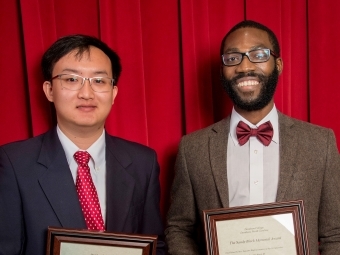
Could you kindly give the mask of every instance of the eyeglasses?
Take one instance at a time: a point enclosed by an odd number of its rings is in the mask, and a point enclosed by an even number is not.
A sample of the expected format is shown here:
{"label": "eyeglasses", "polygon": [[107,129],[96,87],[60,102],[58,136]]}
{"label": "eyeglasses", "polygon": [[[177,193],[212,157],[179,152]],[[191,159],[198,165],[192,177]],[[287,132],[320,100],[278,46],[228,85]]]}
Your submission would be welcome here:
{"label": "eyeglasses", "polygon": [[245,56],[247,56],[250,62],[255,63],[260,63],[268,61],[271,55],[275,56],[273,57],[278,57],[276,53],[275,53],[269,49],[256,49],[244,53],[238,52],[236,52],[226,53],[222,55],[222,61],[225,66],[234,66],[240,64]]}
{"label": "eyeglasses", "polygon": [[74,74],[60,74],[51,78],[51,81],[57,78],[60,80],[61,84],[62,87],[73,91],[79,90],[84,86],[85,82],[85,80],[88,80],[91,87],[93,91],[98,92],[106,92],[110,91],[112,86],[114,85],[115,81],[114,79],[107,77],[97,77],[87,78]]}

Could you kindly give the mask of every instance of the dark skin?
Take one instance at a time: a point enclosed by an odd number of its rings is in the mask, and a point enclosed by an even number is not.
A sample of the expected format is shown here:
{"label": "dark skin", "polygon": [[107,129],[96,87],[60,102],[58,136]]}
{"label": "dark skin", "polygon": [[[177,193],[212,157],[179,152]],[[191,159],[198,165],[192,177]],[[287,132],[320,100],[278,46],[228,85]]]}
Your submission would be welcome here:
{"label": "dark skin", "polygon": [[[231,33],[225,41],[223,52],[247,52],[254,49],[264,48],[273,49],[273,47],[266,32],[256,28],[247,27],[245,28],[241,28]],[[235,66],[222,66],[221,71],[223,75],[226,79],[231,79],[241,73],[246,73],[253,72],[257,74],[261,74],[268,77],[273,71],[275,67],[278,69],[279,74],[281,74],[283,67],[283,63],[281,58],[274,58],[272,55],[267,62],[259,63],[251,63],[248,58],[244,57],[241,63]],[[257,98],[261,91],[262,84],[257,77],[245,77],[237,80],[237,85],[234,89],[244,102],[245,101],[250,102]],[[265,117],[272,109],[274,105],[273,97],[268,104],[263,108],[259,110],[247,111],[234,105],[236,112],[255,125]]]}

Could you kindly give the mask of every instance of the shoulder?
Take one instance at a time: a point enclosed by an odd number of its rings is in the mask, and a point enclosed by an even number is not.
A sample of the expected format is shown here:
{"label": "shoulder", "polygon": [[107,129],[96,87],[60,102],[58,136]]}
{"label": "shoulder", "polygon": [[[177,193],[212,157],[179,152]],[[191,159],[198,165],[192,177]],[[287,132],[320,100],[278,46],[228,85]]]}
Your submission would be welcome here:
{"label": "shoulder", "polygon": [[41,150],[41,146],[44,139],[47,133],[52,132],[50,131],[45,133],[44,133],[35,137],[23,140],[16,141],[2,145],[0,148],[3,152],[4,151],[9,154],[19,154],[23,155],[28,154],[32,155],[34,152],[38,152],[37,153]]}
{"label": "shoulder", "polygon": [[107,146],[109,150],[122,150],[130,154],[131,155],[152,155],[156,154],[155,150],[145,145],[132,141],[127,140],[119,137],[113,136],[107,133],[106,134],[106,146]]}
{"label": "shoulder", "polygon": [[294,135],[292,136],[297,137],[301,140],[309,141],[313,143],[328,143],[330,140],[335,142],[335,135],[332,129],[324,127],[304,121],[293,118],[283,114],[279,112],[279,119],[280,133],[284,135],[289,134]]}
{"label": "shoulder", "polygon": [[28,169],[34,166],[35,167],[40,158],[44,162],[50,162],[53,157],[59,149],[58,144],[54,141],[50,139],[51,135],[57,132],[49,131],[45,133],[32,138],[27,139],[6,144],[0,147],[0,162],[4,164],[9,163],[14,167],[18,169]]}
{"label": "shoulder", "polygon": [[297,119],[286,115],[281,113],[279,113],[279,124],[281,125],[285,125],[295,129],[298,129],[303,130],[309,132],[318,132],[316,133],[323,132],[332,132],[332,130],[331,129],[308,122]]}
{"label": "shoulder", "polygon": [[207,127],[193,132],[182,137],[181,143],[206,143],[206,139],[207,140],[211,137],[226,136],[229,132],[230,116],[227,117]]}
{"label": "shoulder", "polygon": [[149,147],[139,143],[131,141],[121,138],[110,135],[106,133],[106,150],[107,164],[114,162],[118,162],[122,166],[133,176],[138,175],[144,176],[145,173],[150,173],[146,175],[148,175],[155,171],[159,171],[159,167],[157,159],[157,155],[155,151]]}

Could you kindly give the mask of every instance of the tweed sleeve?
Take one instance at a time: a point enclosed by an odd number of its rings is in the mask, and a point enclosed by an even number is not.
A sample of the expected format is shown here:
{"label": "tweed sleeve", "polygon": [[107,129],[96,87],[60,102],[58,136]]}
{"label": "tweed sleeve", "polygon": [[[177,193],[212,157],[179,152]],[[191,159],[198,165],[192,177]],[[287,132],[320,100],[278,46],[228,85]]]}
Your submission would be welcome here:
{"label": "tweed sleeve", "polygon": [[180,142],[179,151],[177,155],[175,167],[175,175],[171,192],[171,205],[167,217],[167,227],[165,232],[169,250],[169,254],[174,255],[194,255],[199,254],[198,249],[194,240],[195,228],[198,221],[197,217],[199,217],[196,213],[194,192],[192,187],[190,178],[187,167],[186,158],[185,138]]}
{"label": "tweed sleeve", "polygon": [[320,245],[319,247],[321,255],[336,255],[340,254],[340,156],[336,144],[336,140],[333,132],[330,130],[328,138],[328,146],[326,152],[325,167],[319,211],[319,233]]}

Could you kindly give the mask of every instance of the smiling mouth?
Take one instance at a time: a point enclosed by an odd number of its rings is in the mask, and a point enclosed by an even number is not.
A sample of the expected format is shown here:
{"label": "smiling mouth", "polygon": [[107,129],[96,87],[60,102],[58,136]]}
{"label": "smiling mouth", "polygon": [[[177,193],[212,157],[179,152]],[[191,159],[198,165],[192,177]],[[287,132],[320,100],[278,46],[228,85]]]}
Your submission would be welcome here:
{"label": "smiling mouth", "polygon": [[248,81],[243,81],[237,84],[238,87],[250,86],[254,86],[259,84],[259,82],[254,80],[246,80]]}

